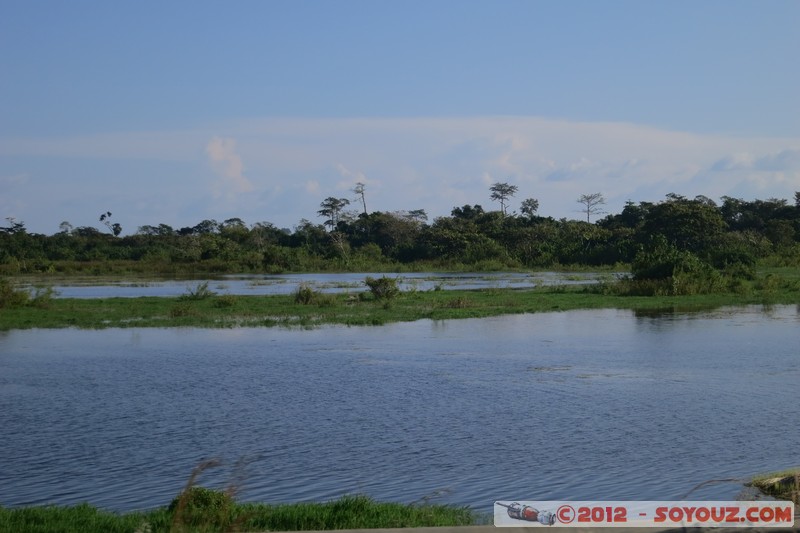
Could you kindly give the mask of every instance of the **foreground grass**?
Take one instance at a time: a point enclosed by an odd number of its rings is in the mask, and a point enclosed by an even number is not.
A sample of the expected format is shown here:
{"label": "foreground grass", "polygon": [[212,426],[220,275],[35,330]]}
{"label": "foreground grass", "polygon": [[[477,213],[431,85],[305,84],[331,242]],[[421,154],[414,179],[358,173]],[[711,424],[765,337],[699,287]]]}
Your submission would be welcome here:
{"label": "foreground grass", "polygon": [[780,286],[768,285],[745,292],[679,296],[625,296],[606,294],[599,287],[554,287],[524,290],[508,289],[491,289],[471,291],[429,291],[405,292],[390,300],[375,299],[369,293],[331,294],[312,293],[309,298],[299,302],[295,295],[251,296],[216,295],[209,293],[174,298],[152,297],[95,299],[66,299],[50,298],[32,305],[0,308],[0,330],[46,328],[200,327],[211,328],[238,327],[311,327],[324,324],[359,325],[381,325],[386,323],[427,319],[435,320],[484,317],[511,314],[606,308],[649,310],[687,311],[750,304],[800,304],[800,283],[794,281]]}
{"label": "foreground grass", "polygon": [[365,496],[346,496],[338,500],[326,503],[305,503],[278,505],[238,503],[225,499],[221,493],[214,492],[205,502],[205,506],[170,506],[147,512],[117,514],[100,510],[87,504],[67,507],[34,507],[15,509],[0,508],[0,531],[26,533],[76,533],[93,532],[130,533],[246,531],[284,531],[416,527],[459,526],[485,522],[485,518],[467,508],[432,504],[416,505],[377,502]]}
{"label": "foreground grass", "polygon": [[800,506],[800,467],[791,469],[759,475],[751,480],[748,485],[756,488],[762,492],[778,500],[785,501],[793,501],[795,505]]}

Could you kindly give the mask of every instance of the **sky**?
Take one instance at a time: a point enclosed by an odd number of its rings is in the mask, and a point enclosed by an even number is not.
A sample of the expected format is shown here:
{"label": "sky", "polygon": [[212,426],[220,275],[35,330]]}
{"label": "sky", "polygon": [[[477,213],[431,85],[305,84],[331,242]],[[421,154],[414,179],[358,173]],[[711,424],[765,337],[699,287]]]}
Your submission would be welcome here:
{"label": "sky", "polygon": [[508,208],[513,213],[525,198],[538,198],[543,217],[581,219],[579,195],[602,192],[608,213],[618,213],[627,201],[659,202],[669,193],[752,199],[781,198],[793,203],[800,181],[800,4],[795,0],[548,1],[472,0],[258,0],[206,1],[0,0],[0,226],[11,216],[31,232],[54,234],[62,222],[106,230],[98,217],[109,210],[127,235],[144,225],[192,226],[203,220],[239,218],[249,225],[265,221],[291,230],[304,219],[321,224],[320,203],[327,197],[346,198],[358,209],[352,187],[363,182],[368,211],[426,210],[431,220],[467,203],[498,211],[488,187],[501,181],[519,187]]}

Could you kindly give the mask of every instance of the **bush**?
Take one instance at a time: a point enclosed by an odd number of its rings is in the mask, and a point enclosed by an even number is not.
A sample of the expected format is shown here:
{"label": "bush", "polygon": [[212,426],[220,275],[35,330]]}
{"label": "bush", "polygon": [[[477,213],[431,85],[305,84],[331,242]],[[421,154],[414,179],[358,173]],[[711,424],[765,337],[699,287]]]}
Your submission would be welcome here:
{"label": "bush", "polygon": [[734,280],[746,280],[751,281],[756,278],[756,272],[755,263],[751,264],[741,263],[726,264],[723,271],[726,276]]}
{"label": "bush", "polygon": [[773,296],[781,290],[786,284],[783,278],[779,275],[770,273],[757,281],[756,286],[761,291],[764,296],[769,297]]}
{"label": "bush", "polygon": [[729,283],[729,290],[734,293],[744,296],[749,296],[753,294],[754,288],[752,282],[748,280],[740,278],[732,278]]}
{"label": "bush", "polygon": [[366,277],[365,282],[373,296],[377,299],[384,299],[388,300],[393,298],[398,295],[400,291],[397,278],[390,278],[383,276],[379,278]]}
{"label": "bush", "polygon": [[302,283],[297,289],[294,294],[294,299],[295,303],[304,305],[308,305],[313,303],[318,293],[319,292],[312,289],[307,283]]}
{"label": "bush", "polygon": [[51,287],[39,287],[34,290],[33,294],[26,290],[15,290],[8,280],[0,279],[0,308],[8,308],[28,306],[33,306],[41,308],[48,308],[53,298],[58,293]]}
{"label": "bush", "polygon": [[724,272],[728,277],[750,280],[755,279],[757,257],[753,247],[741,239],[727,238],[720,245],[711,255],[710,260],[714,267]]}
{"label": "bush", "polygon": [[30,294],[24,290],[15,290],[10,282],[5,279],[0,279],[0,308],[20,307],[29,304]]}
{"label": "bush", "polygon": [[295,303],[303,305],[310,305],[314,304],[323,307],[327,307],[334,306],[336,299],[334,295],[322,293],[322,292],[312,289],[308,284],[302,283],[297,289],[294,294],[294,299]]}
{"label": "bush", "polygon": [[33,295],[30,300],[30,304],[39,308],[48,308],[57,293],[52,287],[46,287],[44,288],[36,288]]}
{"label": "bush", "polygon": [[200,283],[193,289],[188,287],[187,290],[184,294],[179,297],[180,300],[202,300],[217,295],[214,291],[210,290],[208,286],[209,285],[207,281]]}
{"label": "bush", "polygon": [[[635,284],[629,284],[628,288],[636,292],[651,292],[655,295],[663,294],[676,295],[705,294],[723,291],[726,287],[725,279],[714,267],[691,252],[679,250],[662,238],[656,238],[650,248],[639,252],[634,259],[631,268]],[[736,260],[738,265],[745,266],[741,261],[746,261],[745,256],[731,255]]]}
{"label": "bush", "polygon": [[198,486],[194,486],[183,492],[170,503],[168,510],[173,516],[173,525],[193,526],[195,527],[202,526],[208,530],[229,527],[233,521],[234,500],[231,495],[227,493]]}
{"label": "bush", "polygon": [[701,262],[698,257],[689,252],[682,251],[660,239],[651,249],[640,251],[635,257],[631,266],[631,271],[635,280],[663,280],[674,276],[676,272],[691,272],[697,268]]}
{"label": "bush", "polygon": [[698,260],[698,264],[692,266],[692,270],[682,271],[676,271],[672,278],[671,294],[676,295],[709,294],[718,292],[722,292],[727,288],[724,278],[719,272],[709,265]]}

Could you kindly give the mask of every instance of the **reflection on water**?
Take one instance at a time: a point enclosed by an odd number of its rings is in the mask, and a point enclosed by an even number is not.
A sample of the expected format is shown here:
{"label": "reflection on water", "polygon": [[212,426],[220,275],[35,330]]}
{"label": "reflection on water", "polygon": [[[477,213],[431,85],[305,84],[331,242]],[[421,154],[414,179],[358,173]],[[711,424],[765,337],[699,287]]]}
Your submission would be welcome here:
{"label": "reflection on water", "polygon": [[[222,456],[229,466],[206,474],[203,483],[222,487],[234,474],[236,460],[245,461],[242,499],[274,502],[323,500],[358,491],[382,500],[412,502],[445,490],[440,500],[489,511],[495,499],[676,499],[704,480],[735,477],[797,465],[795,443],[800,441],[796,387],[800,379],[800,313],[795,306],[774,306],[766,312],[757,307],[652,317],[621,310],[592,310],[453,321],[423,321],[369,328],[328,327],[307,331],[271,329],[164,329],[13,331],[0,336],[0,505],[88,502],[118,511],[165,505],[180,489],[194,466],[207,457]],[[736,483],[707,486],[692,495],[692,499],[730,499],[742,488]]]}

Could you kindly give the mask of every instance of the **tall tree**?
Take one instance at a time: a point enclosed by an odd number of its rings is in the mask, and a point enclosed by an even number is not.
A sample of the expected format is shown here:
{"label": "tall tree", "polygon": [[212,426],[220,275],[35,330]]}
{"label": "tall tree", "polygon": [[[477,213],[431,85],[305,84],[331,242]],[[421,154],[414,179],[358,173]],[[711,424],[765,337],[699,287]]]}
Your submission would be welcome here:
{"label": "tall tree", "polygon": [[220,223],[213,219],[205,219],[193,227],[192,227],[190,231],[195,234],[207,234],[218,233],[221,227]]}
{"label": "tall tree", "polygon": [[358,182],[352,190],[357,196],[360,200],[363,206],[364,215],[367,215],[367,209],[365,199],[365,189],[366,187],[364,183]]}
{"label": "tall tree", "polygon": [[113,214],[109,211],[101,214],[99,220],[111,231],[114,236],[119,236],[122,230],[121,224],[117,223],[112,223],[110,218]]}
{"label": "tall tree", "polygon": [[73,226],[67,221],[62,221],[59,225],[60,233],[65,234],[69,234],[73,230]]}
{"label": "tall tree", "polygon": [[506,183],[496,182],[490,188],[491,194],[490,196],[491,200],[500,202],[502,215],[506,215],[506,203],[508,199],[514,196],[518,189],[517,186]]}
{"label": "tall tree", "polygon": [[522,201],[520,211],[529,218],[535,217],[538,211],[539,205],[539,201],[534,198],[529,198]]}
{"label": "tall tree", "polygon": [[26,233],[25,226],[23,222],[17,222],[15,217],[6,217],[6,219],[10,225],[4,228],[0,228],[0,232],[1,231],[8,234]]}
{"label": "tall tree", "polygon": [[428,220],[428,216],[424,209],[415,209],[408,212],[404,217],[415,221],[421,224]]}
{"label": "tall tree", "polygon": [[587,223],[590,222],[590,216],[602,214],[604,212],[600,206],[604,205],[606,203],[602,193],[598,192],[597,193],[587,194],[582,194],[577,201],[585,206],[580,211],[586,213],[586,219]]}
{"label": "tall tree", "polygon": [[327,219],[323,224],[330,227],[333,231],[337,226],[344,208],[350,204],[349,200],[342,198],[327,197],[320,205],[321,209],[318,211],[318,215]]}

